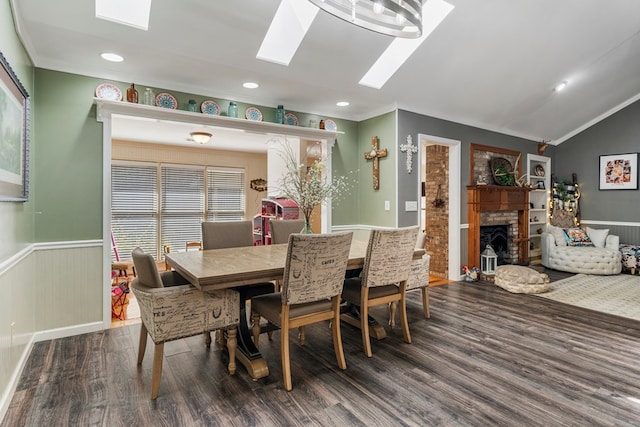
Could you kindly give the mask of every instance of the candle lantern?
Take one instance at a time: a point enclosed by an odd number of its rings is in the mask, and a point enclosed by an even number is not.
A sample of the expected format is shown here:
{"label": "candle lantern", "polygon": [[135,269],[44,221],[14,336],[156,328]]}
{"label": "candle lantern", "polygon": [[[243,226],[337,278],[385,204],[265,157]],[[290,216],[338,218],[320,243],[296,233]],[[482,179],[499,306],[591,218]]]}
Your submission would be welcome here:
{"label": "candle lantern", "polygon": [[497,255],[491,245],[487,245],[485,250],[481,254],[481,273],[489,275],[494,275],[495,273],[497,262]]}

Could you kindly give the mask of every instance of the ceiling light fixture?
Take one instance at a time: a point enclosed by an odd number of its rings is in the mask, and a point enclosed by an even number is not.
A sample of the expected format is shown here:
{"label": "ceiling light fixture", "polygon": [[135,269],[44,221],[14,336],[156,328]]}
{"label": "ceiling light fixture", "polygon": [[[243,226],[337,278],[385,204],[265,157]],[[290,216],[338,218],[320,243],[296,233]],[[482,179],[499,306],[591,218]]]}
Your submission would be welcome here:
{"label": "ceiling light fixture", "polygon": [[245,82],[244,84],[243,82],[243,87],[246,88],[250,89],[254,89],[259,87],[259,84],[258,84],[254,82]]}
{"label": "ceiling light fixture", "polygon": [[106,52],[100,55],[102,59],[112,62],[120,62],[124,61],[124,58],[120,55],[114,53]]}
{"label": "ceiling light fixture", "polygon": [[190,134],[193,141],[200,144],[204,144],[208,142],[212,136],[212,134],[207,132],[199,131],[195,132],[191,132]]}
{"label": "ceiling light fixture", "polygon": [[351,104],[347,101],[340,101],[335,104],[340,107],[345,107],[350,105]]}
{"label": "ceiling light fixture", "polygon": [[554,87],[554,91],[557,92],[559,92],[565,89],[568,83],[566,82],[568,81],[563,81]]}
{"label": "ceiling light fixture", "polygon": [[396,37],[409,38],[419,38],[422,34],[422,0],[417,0],[308,0],[319,8],[343,20],[372,31]]}

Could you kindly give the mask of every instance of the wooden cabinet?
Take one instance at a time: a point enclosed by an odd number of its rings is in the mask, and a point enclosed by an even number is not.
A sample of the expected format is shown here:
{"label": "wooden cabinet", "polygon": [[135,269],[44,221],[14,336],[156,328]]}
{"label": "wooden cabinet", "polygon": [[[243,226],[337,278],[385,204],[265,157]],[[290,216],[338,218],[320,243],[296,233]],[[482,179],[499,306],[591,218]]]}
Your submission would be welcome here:
{"label": "wooden cabinet", "polygon": [[254,216],[253,221],[253,237],[254,245],[271,245],[271,236],[269,226],[270,221],[274,219],[282,219],[287,220],[298,219],[300,215],[299,207],[293,200],[281,198],[267,198],[262,200],[261,214]]}
{"label": "wooden cabinet", "polygon": [[529,230],[529,260],[530,264],[535,265],[541,264],[541,235],[545,231],[549,218],[551,182],[551,161],[549,157],[531,154],[527,154],[527,181],[531,188],[529,195],[529,208],[528,212]]}

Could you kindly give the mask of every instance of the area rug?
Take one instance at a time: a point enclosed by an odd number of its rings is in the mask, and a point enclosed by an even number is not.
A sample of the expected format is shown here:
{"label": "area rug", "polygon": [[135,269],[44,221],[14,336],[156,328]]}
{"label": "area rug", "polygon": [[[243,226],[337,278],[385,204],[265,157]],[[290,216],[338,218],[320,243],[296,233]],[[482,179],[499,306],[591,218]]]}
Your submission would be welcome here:
{"label": "area rug", "polygon": [[625,274],[610,276],[604,276],[581,274],[577,275],[551,283],[551,290],[545,293],[535,294],[536,296],[555,300],[560,302],[631,319],[640,320],[640,276],[634,276]]}

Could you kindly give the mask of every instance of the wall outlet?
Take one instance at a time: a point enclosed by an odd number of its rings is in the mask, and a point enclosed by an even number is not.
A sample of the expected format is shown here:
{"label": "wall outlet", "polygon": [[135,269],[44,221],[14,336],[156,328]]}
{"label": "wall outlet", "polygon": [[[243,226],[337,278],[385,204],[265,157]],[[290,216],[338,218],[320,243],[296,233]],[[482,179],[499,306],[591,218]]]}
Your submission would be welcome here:
{"label": "wall outlet", "polygon": [[405,201],[405,211],[408,212],[413,211],[417,211],[418,206],[417,201]]}
{"label": "wall outlet", "polygon": [[388,200],[384,202],[384,207],[385,211],[389,211],[390,209],[390,200],[389,202]]}

